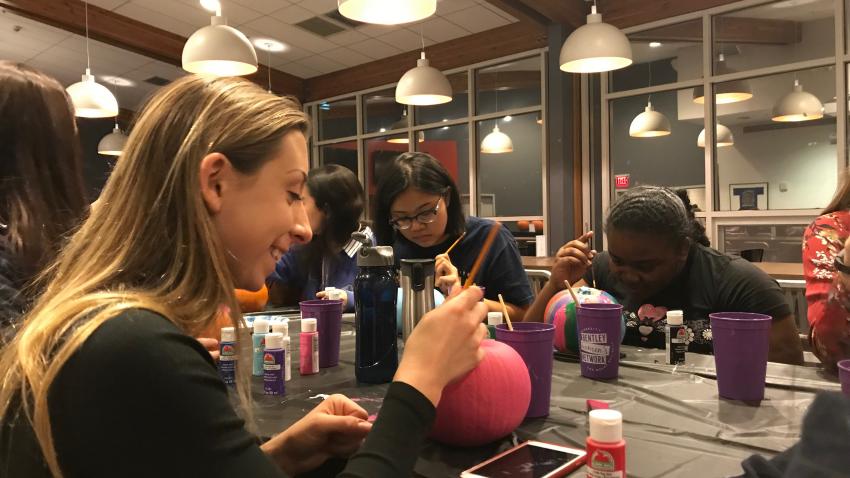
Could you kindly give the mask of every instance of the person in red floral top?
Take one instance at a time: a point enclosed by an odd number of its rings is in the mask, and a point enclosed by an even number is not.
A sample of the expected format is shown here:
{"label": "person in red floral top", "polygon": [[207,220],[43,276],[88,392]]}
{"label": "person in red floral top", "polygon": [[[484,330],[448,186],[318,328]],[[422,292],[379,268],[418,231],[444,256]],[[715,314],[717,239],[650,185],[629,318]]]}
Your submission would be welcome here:
{"label": "person in red floral top", "polygon": [[806,283],[806,293],[812,350],[828,370],[835,372],[837,361],[850,357],[850,274],[836,271],[835,258],[844,259],[845,265],[850,259],[850,192],[850,171],[844,173],[842,182],[833,199],[823,212],[805,231],[803,241],[803,266]]}

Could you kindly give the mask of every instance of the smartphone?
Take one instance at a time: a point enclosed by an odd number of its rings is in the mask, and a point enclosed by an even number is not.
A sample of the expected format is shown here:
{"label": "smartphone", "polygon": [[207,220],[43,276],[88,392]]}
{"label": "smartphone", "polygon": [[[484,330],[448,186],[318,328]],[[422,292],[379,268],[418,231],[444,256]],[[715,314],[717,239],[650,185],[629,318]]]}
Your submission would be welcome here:
{"label": "smartphone", "polygon": [[506,477],[539,478],[555,478],[565,476],[584,464],[586,454],[585,450],[573,449],[559,445],[536,441],[527,441],[461,473],[461,478],[485,478]]}

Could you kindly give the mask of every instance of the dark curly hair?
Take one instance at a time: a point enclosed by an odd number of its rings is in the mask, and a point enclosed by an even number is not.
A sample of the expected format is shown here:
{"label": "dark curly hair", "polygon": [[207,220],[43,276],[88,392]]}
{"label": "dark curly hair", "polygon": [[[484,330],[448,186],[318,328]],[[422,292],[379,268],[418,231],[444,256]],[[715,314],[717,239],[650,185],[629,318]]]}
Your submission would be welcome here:
{"label": "dark curly hair", "polygon": [[691,241],[709,247],[711,243],[705,233],[705,228],[695,217],[695,206],[691,203],[686,190],[682,189],[675,191],[665,187],[649,186],[640,186],[627,191],[611,206],[605,224],[605,231],[615,229],[666,235],[672,244],[680,244],[684,241]]}

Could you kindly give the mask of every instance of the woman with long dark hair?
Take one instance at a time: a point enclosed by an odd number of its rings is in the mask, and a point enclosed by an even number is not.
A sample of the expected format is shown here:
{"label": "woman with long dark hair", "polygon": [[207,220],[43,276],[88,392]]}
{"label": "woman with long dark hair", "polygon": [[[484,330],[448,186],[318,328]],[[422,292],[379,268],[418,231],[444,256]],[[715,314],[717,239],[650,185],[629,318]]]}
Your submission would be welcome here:
{"label": "woman with long dark hair", "polygon": [[270,290],[270,301],[276,305],[297,304],[298,301],[325,297],[325,286],[347,291],[343,298],[346,310],[353,310],[353,298],[352,285],[357,272],[356,254],[362,244],[351,239],[352,232],[361,231],[371,238],[372,230],[359,222],[364,206],[364,193],[357,177],[347,168],[337,165],[326,165],[309,171],[304,200],[313,235],[312,239],[308,244],[298,245],[285,254],[277,264],[274,273],[266,279]]}
{"label": "woman with long dark hair", "polygon": [[76,225],[88,206],[82,178],[82,162],[72,106],[64,88],[54,79],[26,65],[0,60],[0,323],[14,326],[15,319],[27,308],[39,287],[26,287],[41,269],[56,256],[66,234]]}
{"label": "woman with long dark hair", "polygon": [[[412,259],[435,258],[436,286],[446,294],[454,287],[460,285],[471,271],[473,265],[494,222],[487,219],[464,216],[457,186],[445,168],[433,157],[425,153],[404,153],[382,169],[377,191],[374,226],[380,244],[392,245],[397,259]],[[522,317],[534,297],[522,264],[514,236],[501,225],[499,232],[475,279],[476,284],[485,288],[485,302],[491,311],[503,311],[497,296],[503,294],[511,317]],[[460,243],[448,254],[444,253],[460,237]]]}

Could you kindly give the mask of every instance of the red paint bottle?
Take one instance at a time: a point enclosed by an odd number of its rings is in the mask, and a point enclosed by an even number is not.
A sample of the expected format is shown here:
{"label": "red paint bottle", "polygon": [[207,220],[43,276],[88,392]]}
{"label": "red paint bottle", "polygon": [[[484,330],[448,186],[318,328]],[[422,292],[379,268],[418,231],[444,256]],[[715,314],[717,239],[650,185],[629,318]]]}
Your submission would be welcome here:
{"label": "red paint bottle", "polygon": [[625,459],[625,442],[622,436],[622,415],[619,411],[608,409],[599,409],[589,412],[590,435],[587,439],[586,444],[587,457],[586,462],[588,478],[625,478],[626,474]]}

